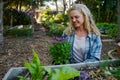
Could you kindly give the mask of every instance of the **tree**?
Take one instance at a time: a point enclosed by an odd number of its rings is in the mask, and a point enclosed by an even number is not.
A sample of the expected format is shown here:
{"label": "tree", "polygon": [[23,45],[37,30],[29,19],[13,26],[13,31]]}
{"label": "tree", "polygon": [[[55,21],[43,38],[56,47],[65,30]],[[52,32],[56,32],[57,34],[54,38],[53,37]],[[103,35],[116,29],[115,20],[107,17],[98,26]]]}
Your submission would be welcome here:
{"label": "tree", "polygon": [[118,13],[118,34],[117,41],[120,42],[120,0],[116,0],[118,1],[118,9],[117,7]]}
{"label": "tree", "polygon": [[76,3],[82,3],[86,4],[93,14],[96,20],[96,22],[104,22],[113,23],[117,23],[117,2],[119,1],[115,0],[76,0]]}
{"label": "tree", "polygon": [[4,46],[3,45],[3,17],[2,19],[3,13],[3,4],[2,0],[0,0],[0,47]]}
{"label": "tree", "polygon": [[18,10],[22,10],[21,9],[23,6],[27,8],[25,9],[30,8],[31,4],[31,2],[32,2],[36,3],[32,5],[36,6],[40,6],[38,5],[43,6],[43,1],[46,1],[44,0],[5,0],[3,1],[7,3],[3,6],[6,8],[13,8]]}
{"label": "tree", "polygon": [[19,10],[21,10],[22,6],[26,7],[26,8],[30,6],[30,0],[12,0],[14,1],[10,0],[4,0],[5,3],[4,8],[13,8]]}
{"label": "tree", "polygon": [[63,13],[65,13],[66,9],[66,5],[67,5],[65,1],[66,0],[63,0]]}
{"label": "tree", "polygon": [[57,14],[58,12],[58,7],[57,0],[53,0],[55,1],[56,9]]}
{"label": "tree", "polygon": [[76,0],[76,3],[82,3],[86,0]]}

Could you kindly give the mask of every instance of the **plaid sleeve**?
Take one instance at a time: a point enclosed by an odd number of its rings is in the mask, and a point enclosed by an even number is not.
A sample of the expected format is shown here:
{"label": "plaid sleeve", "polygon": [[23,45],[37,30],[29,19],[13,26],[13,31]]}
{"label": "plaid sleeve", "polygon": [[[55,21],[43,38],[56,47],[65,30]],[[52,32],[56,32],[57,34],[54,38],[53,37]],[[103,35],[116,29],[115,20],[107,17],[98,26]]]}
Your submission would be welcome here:
{"label": "plaid sleeve", "polygon": [[94,36],[93,41],[89,42],[91,43],[91,47],[90,48],[89,46],[90,50],[89,54],[91,55],[88,55],[86,60],[83,62],[88,62],[99,61],[101,56],[101,54],[102,44],[100,36]]}
{"label": "plaid sleeve", "polygon": [[100,60],[101,53],[102,45],[101,39],[100,36],[97,36],[95,40],[94,39],[93,43],[94,41],[91,52],[91,56],[92,56]]}

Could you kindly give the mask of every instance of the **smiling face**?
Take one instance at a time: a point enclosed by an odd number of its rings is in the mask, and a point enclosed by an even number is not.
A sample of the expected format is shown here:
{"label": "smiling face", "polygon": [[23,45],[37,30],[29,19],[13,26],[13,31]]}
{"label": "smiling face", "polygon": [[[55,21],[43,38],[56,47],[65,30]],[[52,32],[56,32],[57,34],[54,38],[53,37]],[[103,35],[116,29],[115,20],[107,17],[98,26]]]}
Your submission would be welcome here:
{"label": "smiling face", "polygon": [[79,28],[77,27],[83,26],[84,22],[84,18],[83,14],[76,10],[72,10],[71,9],[70,13],[69,17],[70,15],[70,20],[72,24],[74,27],[75,28]]}

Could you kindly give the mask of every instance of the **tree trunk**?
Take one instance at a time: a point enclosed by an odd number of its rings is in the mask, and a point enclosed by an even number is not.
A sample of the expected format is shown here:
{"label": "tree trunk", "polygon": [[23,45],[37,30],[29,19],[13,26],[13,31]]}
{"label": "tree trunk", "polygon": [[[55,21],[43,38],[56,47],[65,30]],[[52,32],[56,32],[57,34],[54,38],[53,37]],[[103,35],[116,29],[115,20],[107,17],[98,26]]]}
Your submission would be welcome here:
{"label": "tree trunk", "polygon": [[23,1],[20,1],[19,8],[20,12],[21,10]]}
{"label": "tree trunk", "polygon": [[56,8],[56,13],[58,13],[58,7],[57,0],[55,0]]}
{"label": "tree trunk", "polygon": [[35,6],[34,2],[31,1],[31,15],[30,15],[32,27],[33,29],[33,34],[34,32],[34,22],[35,10]]}
{"label": "tree trunk", "polygon": [[118,9],[117,7],[118,11],[118,33],[117,42],[120,42],[120,0],[118,0]]}
{"label": "tree trunk", "polygon": [[0,0],[0,47],[4,46],[3,45],[3,5],[2,0]]}
{"label": "tree trunk", "polygon": [[14,3],[16,3],[16,5],[15,5],[17,10],[19,10],[19,1]]}
{"label": "tree trunk", "polygon": [[83,0],[76,0],[76,3],[83,3],[85,1]]}
{"label": "tree trunk", "polygon": [[71,0],[69,0],[69,9],[71,6]]}
{"label": "tree trunk", "polygon": [[63,13],[65,13],[66,8],[66,4],[65,0],[63,0]]}

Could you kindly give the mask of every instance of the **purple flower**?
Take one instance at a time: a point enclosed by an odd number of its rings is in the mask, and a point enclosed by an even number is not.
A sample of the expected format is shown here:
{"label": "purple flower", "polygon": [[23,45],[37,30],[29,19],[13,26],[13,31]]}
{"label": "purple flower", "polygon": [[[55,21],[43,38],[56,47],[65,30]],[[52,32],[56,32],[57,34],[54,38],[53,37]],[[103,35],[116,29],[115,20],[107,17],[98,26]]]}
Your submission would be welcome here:
{"label": "purple flower", "polygon": [[60,37],[53,37],[53,40],[60,41],[64,41],[64,38],[62,37],[58,38]]}
{"label": "purple flower", "polygon": [[62,35],[63,40],[64,39],[68,36],[64,34],[65,35]]}
{"label": "purple flower", "polygon": [[85,71],[81,71],[80,74],[80,79],[82,80],[86,80],[87,78],[88,77],[86,72]]}

